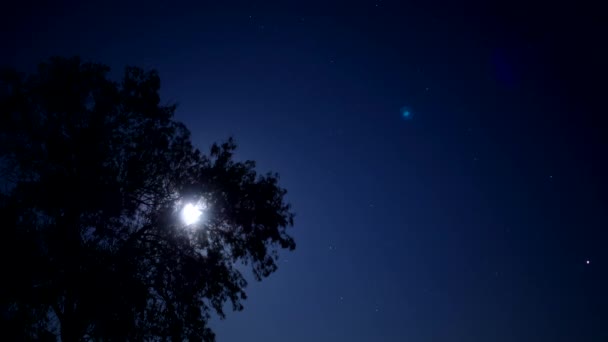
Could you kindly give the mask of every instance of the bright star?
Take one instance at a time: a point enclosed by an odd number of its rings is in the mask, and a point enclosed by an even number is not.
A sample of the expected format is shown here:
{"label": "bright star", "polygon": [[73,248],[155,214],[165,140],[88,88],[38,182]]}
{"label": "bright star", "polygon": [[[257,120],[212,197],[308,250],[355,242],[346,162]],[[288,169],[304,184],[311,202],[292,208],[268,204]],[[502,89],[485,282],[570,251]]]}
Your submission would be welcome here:
{"label": "bright star", "polygon": [[405,106],[400,109],[401,115],[403,119],[408,120],[412,119],[413,115],[413,113],[411,109],[409,107]]}

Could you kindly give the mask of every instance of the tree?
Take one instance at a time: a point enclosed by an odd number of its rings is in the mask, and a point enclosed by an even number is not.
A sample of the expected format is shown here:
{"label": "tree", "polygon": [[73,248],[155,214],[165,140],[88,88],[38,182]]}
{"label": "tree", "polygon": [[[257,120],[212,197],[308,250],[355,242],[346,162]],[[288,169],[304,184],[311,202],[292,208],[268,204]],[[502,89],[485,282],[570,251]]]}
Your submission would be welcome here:
{"label": "tree", "polygon": [[[247,282],[237,266],[242,264],[253,270],[254,279],[260,280],[276,270],[278,253],[281,249],[294,250],[295,242],[285,231],[293,225],[293,214],[285,199],[286,190],[278,186],[278,174],[256,174],[254,161],[237,161],[233,158],[236,145],[232,139],[212,146],[207,155],[192,146],[188,129],[172,118],[177,107],[160,105],[160,80],[157,72],[128,67],[120,83],[108,80],[109,67],[100,64],[84,63],[78,58],[53,58],[39,66],[36,73],[26,76],[11,70],[3,70],[0,77],[0,177],[8,184],[0,195],[2,231],[0,262],[4,273],[0,295],[3,331],[18,340],[55,340],[59,335],[63,342],[89,340],[214,341],[214,335],[206,323],[213,312],[223,318],[225,304],[230,303],[234,310],[242,310]],[[186,204],[197,204],[204,207],[202,221],[187,225],[178,217]]]}

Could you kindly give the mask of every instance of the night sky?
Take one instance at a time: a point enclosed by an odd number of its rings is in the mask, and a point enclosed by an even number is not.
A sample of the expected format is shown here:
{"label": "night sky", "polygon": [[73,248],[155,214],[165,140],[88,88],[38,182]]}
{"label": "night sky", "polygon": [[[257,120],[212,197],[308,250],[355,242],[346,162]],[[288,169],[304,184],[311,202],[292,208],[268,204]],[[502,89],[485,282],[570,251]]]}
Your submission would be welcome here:
{"label": "night sky", "polygon": [[260,171],[278,171],[296,213],[296,252],[283,254],[279,271],[260,283],[250,281],[245,310],[212,322],[219,342],[442,341],[608,341],[608,183],[608,137],[605,115],[606,46],[598,9],[578,7],[499,5],[429,3],[424,6],[385,0],[344,2],[201,1],[197,6],[171,1],[54,1],[44,5],[23,2],[13,11],[2,10],[1,61],[27,72],[52,55],[73,56],[110,65],[117,79],[127,64],[160,71],[163,102],[178,102],[177,119],[187,123],[196,146],[205,150],[214,142],[234,136],[239,144],[238,159],[256,159]]}

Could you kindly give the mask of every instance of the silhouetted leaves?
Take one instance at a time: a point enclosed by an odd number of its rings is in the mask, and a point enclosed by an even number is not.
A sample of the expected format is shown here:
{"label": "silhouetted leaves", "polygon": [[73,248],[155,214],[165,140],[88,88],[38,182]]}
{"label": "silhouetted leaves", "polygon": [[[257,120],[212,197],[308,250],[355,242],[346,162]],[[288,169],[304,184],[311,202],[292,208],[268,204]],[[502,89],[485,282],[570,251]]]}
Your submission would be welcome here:
{"label": "silhouetted leaves", "polygon": [[[120,84],[107,79],[108,67],[92,63],[83,63],[77,58],[54,58],[40,65],[37,73],[26,76],[9,69],[0,72],[0,176],[8,185],[0,195],[0,213],[3,225],[0,255],[4,278],[0,299],[4,335],[16,340],[55,340],[59,334],[64,342],[80,340],[170,340],[214,341],[214,335],[206,323],[213,312],[224,318],[224,303],[231,302],[233,310],[241,310],[247,283],[235,265],[239,263],[249,264],[258,280],[276,271],[277,249],[295,249],[295,243],[285,230],[294,224],[291,207],[283,201],[286,191],[279,186],[277,174],[257,175],[253,161],[234,161],[235,142],[231,139],[221,144],[214,144],[206,156],[191,145],[189,131],[184,125],[173,120],[175,106],[160,106],[160,80],[157,72],[128,67]],[[204,221],[187,227],[179,220],[179,210],[185,203],[203,201],[207,207]]]}

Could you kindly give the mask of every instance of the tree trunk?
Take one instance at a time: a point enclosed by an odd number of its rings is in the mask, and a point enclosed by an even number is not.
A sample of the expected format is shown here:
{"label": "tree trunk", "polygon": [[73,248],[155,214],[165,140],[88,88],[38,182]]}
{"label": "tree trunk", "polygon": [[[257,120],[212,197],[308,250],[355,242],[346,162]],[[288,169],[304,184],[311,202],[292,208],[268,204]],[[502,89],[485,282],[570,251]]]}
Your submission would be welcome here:
{"label": "tree trunk", "polygon": [[81,340],[82,336],[82,332],[80,319],[77,314],[75,310],[75,304],[73,300],[71,300],[70,296],[66,294],[64,305],[64,310],[60,317],[60,330],[61,338],[62,342],[76,342]]}

